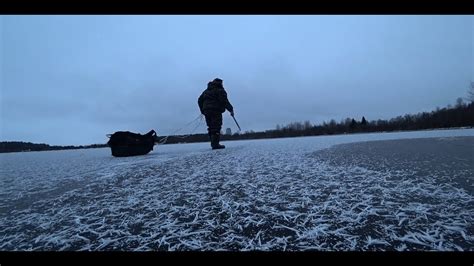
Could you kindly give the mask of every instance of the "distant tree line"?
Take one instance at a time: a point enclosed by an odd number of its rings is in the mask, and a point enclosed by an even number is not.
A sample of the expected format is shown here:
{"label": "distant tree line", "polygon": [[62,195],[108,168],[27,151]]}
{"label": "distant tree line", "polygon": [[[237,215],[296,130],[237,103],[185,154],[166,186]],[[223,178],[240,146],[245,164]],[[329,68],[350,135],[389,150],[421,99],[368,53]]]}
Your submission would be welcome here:
{"label": "distant tree line", "polygon": [[60,150],[83,149],[108,147],[107,144],[96,144],[84,146],[51,146],[47,144],[37,144],[29,142],[7,141],[5,142],[0,142],[0,153],[15,152],[37,151]]}
{"label": "distant tree line", "polygon": [[[369,121],[363,116],[359,121],[354,118],[347,118],[337,123],[334,119],[318,125],[311,124],[310,121],[298,122],[293,122],[286,125],[276,125],[276,129],[260,132],[248,131],[244,133],[235,133],[232,135],[222,135],[221,140],[238,140],[253,139],[276,138],[327,135],[357,133],[380,132],[405,131],[443,128],[464,127],[474,127],[474,102],[466,103],[462,98],[458,98],[455,106],[448,105],[446,108],[438,108],[431,112],[424,112],[416,114],[407,114],[403,116],[398,116],[389,120],[383,120],[381,119]],[[165,144],[180,143],[205,142],[210,140],[207,134],[194,134],[186,136],[169,136]]]}

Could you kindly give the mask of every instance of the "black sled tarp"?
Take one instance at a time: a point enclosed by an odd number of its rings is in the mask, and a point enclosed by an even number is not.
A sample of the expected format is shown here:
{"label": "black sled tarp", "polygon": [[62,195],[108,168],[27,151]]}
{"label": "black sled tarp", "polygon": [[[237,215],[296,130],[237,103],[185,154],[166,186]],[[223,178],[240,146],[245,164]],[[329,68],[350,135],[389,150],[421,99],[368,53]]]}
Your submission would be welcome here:
{"label": "black sled tarp", "polygon": [[152,130],[147,133],[143,135],[127,131],[120,131],[113,133],[107,143],[111,149],[112,155],[116,157],[122,157],[131,156],[144,155],[148,153],[153,150],[153,147],[157,138],[156,131]]}

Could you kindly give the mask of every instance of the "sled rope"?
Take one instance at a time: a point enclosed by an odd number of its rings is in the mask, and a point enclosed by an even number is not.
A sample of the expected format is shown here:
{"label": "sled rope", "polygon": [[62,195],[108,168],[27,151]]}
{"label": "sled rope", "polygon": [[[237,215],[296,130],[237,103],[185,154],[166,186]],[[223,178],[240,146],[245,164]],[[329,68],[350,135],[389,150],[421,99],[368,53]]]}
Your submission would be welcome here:
{"label": "sled rope", "polygon": [[169,135],[163,138],[157,143],[158,145],[165,144],[170,136],[172,136],[191,125],[195,125],[190,134],[185,135],[181,136],[174,136],[174,137],[183,139],[188,137],[195,133],[195,132],[200,125],[202,124],[203,120],[203,115],[200,114],[200,115],[193,120],[189,122],[182,127],[176,130]]}

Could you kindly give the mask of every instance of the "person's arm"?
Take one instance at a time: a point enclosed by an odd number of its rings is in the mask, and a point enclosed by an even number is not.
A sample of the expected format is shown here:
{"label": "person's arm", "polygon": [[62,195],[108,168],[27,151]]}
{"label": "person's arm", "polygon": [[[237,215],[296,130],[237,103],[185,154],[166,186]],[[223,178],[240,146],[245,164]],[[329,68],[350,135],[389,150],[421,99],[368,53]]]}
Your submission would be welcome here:
{"label": "person's arm", "polygon": [[233,108],[234,109],[232,105],[228,99],[226,91],[223,88],[220,95],[220,100],[223,104],[224,102],[225,109],[227,109],[231,114],[233,117],[234,112]]}

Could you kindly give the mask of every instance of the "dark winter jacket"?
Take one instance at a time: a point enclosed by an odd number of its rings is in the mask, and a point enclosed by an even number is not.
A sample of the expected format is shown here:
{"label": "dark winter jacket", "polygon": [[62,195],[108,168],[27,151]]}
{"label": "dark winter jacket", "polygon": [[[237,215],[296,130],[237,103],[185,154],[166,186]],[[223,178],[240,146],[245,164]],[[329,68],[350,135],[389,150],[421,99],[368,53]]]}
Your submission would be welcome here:
{"label": "dark winter jacket", "polygon": [[227,94],[224,88],[221,84],[214,82],[209,82],[207,89],[199,96],[198,103],[201,113],[205,114],[211,112],[217,112],[224,113],[226,109],[230,112],[233,112],[233,107],[227,98]]}

